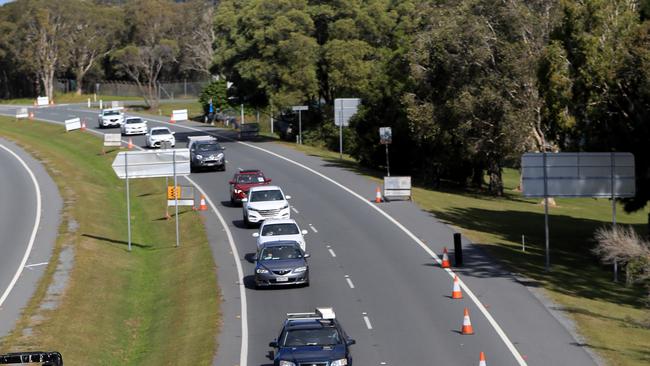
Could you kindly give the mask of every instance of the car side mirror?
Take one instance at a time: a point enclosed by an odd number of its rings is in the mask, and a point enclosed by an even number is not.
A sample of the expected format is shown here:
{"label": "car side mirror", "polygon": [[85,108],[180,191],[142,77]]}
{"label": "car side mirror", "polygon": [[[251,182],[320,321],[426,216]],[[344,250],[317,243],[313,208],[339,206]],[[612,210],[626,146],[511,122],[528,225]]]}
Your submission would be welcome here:
{"label": "car side mirror", "polygon": [[171,131],[171,134],[174,135],[175,135],[176,132],[175,131]]}
{"label": "car side mirror", "polygon": [[258,232],[256,232],[251,235],[256,238],[260,236]]}
{"label": "car side mirror", "polygon": [[231,184],[231,185],[235,183],[232,179],[231,181],[230,179],[229,184]]}
{"label": "car side mirror", "polygon": [[354,339],[350,338],[349,337],[346,341],[346,343],[348,346],[356,344],[356,341]]}
{"label": "car side mirror", "polygon": [[303,257],[305,258],[309,258],[312,256],[308,253],[305,253]]}
{"label": "car side mirror", "polygon": [[259,258],[257,254],[256,254],[252,256],[251,260],[254,262],[256,262]]}
{"label": "car side mirror", "polygon": [[226,150],[226,148],[225,147],[221,147],[221,150]]}
{"label": "car side mirror", "polygon": [[269,178],[264,181],[267,183],[269,183],[273,180]]}
{"label": "car side mirror", "polygon": [[308,233],[309,232],[305,229],[304,228],[301,232],[302,235],[307,235]]}
{"label": "car side mirror", "polygon": [[278,344],[277,341],[273,340],[275,341],[271,341],[269,344],[269,347],[276,348],[278,348]]}
{"label": "car side mirror", "polygon": [[284,197],[287,199],[285,200],[290,200],[291,198],[292,197],[288,195]]}

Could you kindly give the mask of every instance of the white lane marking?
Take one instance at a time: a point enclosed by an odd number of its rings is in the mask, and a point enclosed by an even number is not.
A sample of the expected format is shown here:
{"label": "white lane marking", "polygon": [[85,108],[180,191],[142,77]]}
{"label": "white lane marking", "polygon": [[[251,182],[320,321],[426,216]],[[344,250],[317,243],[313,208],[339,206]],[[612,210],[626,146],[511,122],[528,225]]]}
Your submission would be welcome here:
{"label": "white lane marking", "polygon": [[41,208],[42,200],[40,187],[34,174],[22,158],[8,148],[1,144],[0,147],[5,150],[18,160],[28,173],[30,176],[35,187],[37,204],[36,209],[36,214],[33,228],[26,250],[19,266],[9,285],[0,298],[0,308],[14,287],[24,268],[30,254],[32,250],[38,228],[40,224],[41,214]]}
{"label": "white lane marking", "polygon": [[370,330],[374,329],[373,328],[369,318],[365,312],[361,314],[363,314],[363,318],[367,328]]}
{"label": "white lane marking", "polygon": [[346,280],[348,284],[351,289],[354,289],[355,287],[353,283],[349,277],[349,275],[345,275]]}
{"label": "white lane marking", "polygon": [[332,257],[336,257],[336,255],[334,251],[332,250],[330,245],[327,245],[326,247],[331,255]]}
{"label": "white lane marking", "polygon": [[46,265],[50,262],[40,262],[42,263],[37,263],[33,264],[25,265],[25,268],[29,268],[39,266]]}
{"label": "white lane marking", "polygon": [[294,213],[299,214],[299,211],[292,206],[291,205],[291,209]]}
{"label": "white lane marking", "polygon": [[315,232],[313,233],[318,233],[318,230],[311,224],[309,224],[309,227]]}

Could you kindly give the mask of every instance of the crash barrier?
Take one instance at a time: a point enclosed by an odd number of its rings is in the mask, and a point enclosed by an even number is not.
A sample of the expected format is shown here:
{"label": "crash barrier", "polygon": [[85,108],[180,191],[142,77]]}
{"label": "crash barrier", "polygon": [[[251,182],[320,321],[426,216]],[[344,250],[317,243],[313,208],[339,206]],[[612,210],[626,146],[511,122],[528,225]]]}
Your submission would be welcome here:
{"label": "crash barrier", "polygon": [[20,365],[35,363],[52,366],[63,366],[63,356],[58,352],[11,352],[13,353],[0,354],[0,364],[22,364]]}
{"label": "crash barrier", "polygon": [[173,110],[172,113],[171,117],[170,122],[173,123],[181,121],[187,121],[188,119],[188,112],[187,108],[182,110]]}
{"label": "crash barrier", "polygon": [[384,177],[384,193],[383,191],[384,200],[387,201],[390,199],[411,199],[411,176],[395,176],[391,177],[387,176],[388,177]]}
{"label": "crash barrier", "polygon": [[241,124],[239,127],[239,138],[242,139],[248,138],[255,137],[259,135],[260,127],[258,123],[244,123],[246,124]]}
{"label": "crash barrier", "polygon": [[69,119],[65,120],[65,127],[67,132],[74,130],[81,129],[81,122],[80,118],[72,118],[74,119]]}
{"label": "crash barrier", "polygon": [[16,119],[21,119],[28,118],[29,116],[28,109],[26,108],[20,108],[16,110]]}
{"label": "crash barrier", "polygon": [[36,105],[39,106],[45,106],[49,105],[49,99],[46,95],[45,97],[37,97],[36,101]]}

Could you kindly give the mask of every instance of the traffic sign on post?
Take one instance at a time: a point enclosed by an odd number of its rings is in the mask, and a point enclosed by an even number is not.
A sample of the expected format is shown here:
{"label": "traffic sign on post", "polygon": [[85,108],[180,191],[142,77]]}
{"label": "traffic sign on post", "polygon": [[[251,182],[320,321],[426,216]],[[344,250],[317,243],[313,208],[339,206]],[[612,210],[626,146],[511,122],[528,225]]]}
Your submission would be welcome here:
{"label": "traffic sign on post", "polygon": [[293,106],[292,109],[295,113],[297,111],[299,115],[299,132],[298,143],[301,144],[302,144],[302,129],[301,116],[301,112],[304,111],[308,110],[308,106]]}
{"label": "traffic sign on post", "polygon": [[339,126],[339,145],[340,159],[342,159],[343,143],[343,138],[342,127],[344,126],[348,127],[350,118],[355,115],[358,109],[361,99],[357,98],[336,98],[334,102],[334,122],[336,126]]}

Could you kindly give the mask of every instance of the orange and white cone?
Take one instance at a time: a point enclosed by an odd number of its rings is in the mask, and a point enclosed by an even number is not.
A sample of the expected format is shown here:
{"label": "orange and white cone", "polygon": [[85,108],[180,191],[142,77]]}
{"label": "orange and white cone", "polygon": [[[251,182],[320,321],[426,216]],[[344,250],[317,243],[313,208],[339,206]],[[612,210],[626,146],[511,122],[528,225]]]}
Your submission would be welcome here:
{"label": "orange and white cone", "polygon": [[29,119],[32,120],[34,119],[34,113],[35,112],[31,111],[29,113]]}
{"label": "orange and white cone", "polygon": [[173,113],[170,118],[170,123],[175,123],[176,122],[174,118]]}
{"label": "orange and white cone", "polygon": [[130,150],[134,147],[132,140],[132,138],[129,138],[127,148],[128,146],[129,151]]}
{"label": "orange and white cone", "polygon": [[444,247],[443,250],[443,256],[441,266],[443,268],[450,268],[450,264],[448,256],[448,252],[446,247]]}
{"label": "orange and white cone", "polygon": [[459,281],[459,279],[457,275],[456,274],[453,281],[452,298],[453,299],[462,299],[463,297],[460,286]]}
{"label": "orange and white cone", "polygon": [[487,366],[487,365],[484,352],[480,352],[480,355],[479,366]]}
{"label": "orange and white cone", "polygon": [[377,186],[376,191],[375,203],[381,203],[382,201],[381,191],[379,187],[378,188]]}
{"label": "orange and white cone", "polygon": [[462,323],[461,333],[464,335],[470,335],[474,334],[469,315],[469,311],[466,307],[464,310],[463,325]]}
{"label": "orange and white cone", "polygon": [[205,199],[205,198],[202,194],[201,196],[199,210],[200,211],[207,211],[208,209]]}
{"label": "orange and white cone", "polygon": [[84,119],[81,124],[81,129],[82,131],[86,130],[86,123]]}

